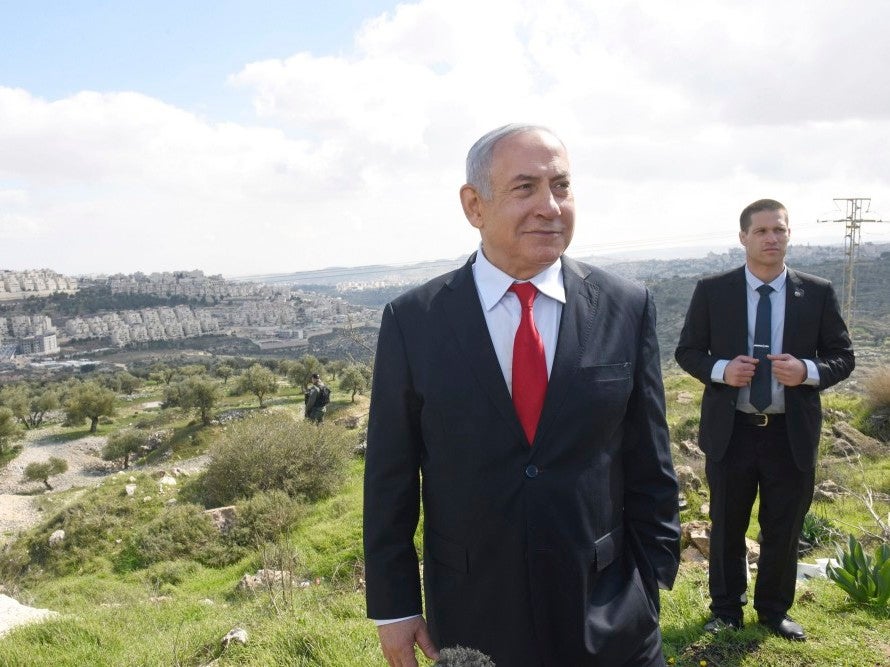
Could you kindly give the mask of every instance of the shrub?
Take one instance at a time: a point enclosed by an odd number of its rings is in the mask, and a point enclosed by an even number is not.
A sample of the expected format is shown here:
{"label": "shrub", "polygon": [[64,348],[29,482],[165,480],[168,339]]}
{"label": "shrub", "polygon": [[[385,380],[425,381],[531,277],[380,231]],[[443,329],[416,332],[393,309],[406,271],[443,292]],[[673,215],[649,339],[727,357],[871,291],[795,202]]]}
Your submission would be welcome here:
{"label": "shrub", "polygon": [[236,560],[241,556],[240,552],[227,555],[219,533],[212,521],[199,506],[191,504],[181,504],[167,507],[160,516],[144,525],[131,539],[128,546],[126,558],[135,567],[146,567],[152,564],[180,559],[192,559],[209,566],[215,566],[227,564]]}
{"label": "shrub", "polygon": [[158,589],[163,585],[177,585],[196,574],[200,566],[195,562],[187,560],[176,560],[159,562],[152,565],[146,570],[144,576],[146,581],[151,584],[153,588]]}
{"label": "shrub", "polygon": [[837,547],[837,566],[830,562],[827,567],[827,575],[855,601],[859,603],[886,607],[890,598],[890,544],[885,543],[878,545],[873,558],[865,553],[861,545],[851,534],[848,541],[848,551],[844,551],[842,545]]}
{"label": "shrub", "polygon": [[54,488],[48,482],[49,477],[66,472],[69,466],[65,460],[57,457],[50,457],[47,461],[41,462],[33,462],[27,465],[24,470],[24,478],[28,481],[41,481],[49,491]]}
{"label": "shrub", "polygon": [[134,429],[124,429],[111,434],[101,452],[102,460],[111,461],[122,459],[123,468],[128,469],[130,456],[139,452],[141,448],[147,444],[148,439],[146,434]]}
{"label": "shrub", "polygon": [[868,430],[870,434],[886,442],[890,440],[890,367],[883,367],[872,374],[865,382],[865,388],[868,401],[872,413],[869,419]]}
{"label": "shrub", "polygon": [[202,479],[203,498],[206,508],[230,504],[237,500],[249,498],[262,491],[281,490],[294,499],[313,501],[331,495],[342,480],[352,444],[350,434],[334,424],[319,428],[310,422],[299,421],[292,415],[278,412],[273,415],[259,415],[228,426],[221,439],[209,452],[210,461]]}
{"label": "shrub", "polygon": [[236,503],[237,513],[237,520],[228,537],[237,544],[245,546],[257,545],[273,541],[295,526],[301,514],[301,505],[282,490],[274,490],[261,492],[248,499]]}
{"label": "shrub", "polygon": [[824,517],[809,512],[805,515],[803,525],[801,531],[799,553],[802,554],[810,552],[814,548],[824,545],[840,537],[840,534],[831,521]]}

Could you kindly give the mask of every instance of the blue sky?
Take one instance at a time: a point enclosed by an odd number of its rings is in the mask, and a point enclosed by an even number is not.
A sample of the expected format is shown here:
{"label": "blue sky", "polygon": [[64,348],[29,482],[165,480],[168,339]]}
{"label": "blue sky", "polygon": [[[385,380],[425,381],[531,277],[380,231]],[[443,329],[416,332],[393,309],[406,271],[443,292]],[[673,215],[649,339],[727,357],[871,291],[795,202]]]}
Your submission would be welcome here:
{"label": "blue sky", "polygon": [[[411,2],[108,2],[0,2],[0,270],[48,267],[68,274],[197,269],[232,276],[352,265],[454,258],[473,249],[479,237],[464,219],[457,197],[466,149],[485,131],[510,121],[535,122],[551,126],[570,148],[578,214],[571,254],[582,256],[629,250],[651,252],[678,245],[723,249],[737,245],[737,215],[744,205],[763,196],[781,199],[791,210],[792,243],[842,242],[842,225],[817,225],[816,219],[840,217],[832,198],[866,195],[885,219],[890,212],[890,90],[883,67],[890,61],[890,4],[877,0],[819,3],[785,0],[664,1],[650,0],[418,0]],[[863,241],[890,242],[890,225],[873,225],[863,230]]]}
{"label": "blue sky", "polygon": [[229,0],[170,2],[85,1],[3,0],[0,4],[0,80],[3,85],[24,88],[41,97],[56,99],[87,90],[106,92],[136,89],[145,94],[219,120],[250,111],[249,100],[234,93],[225,80],[247,62],[286,57],[298,51],[333,54],[351,51],[354,34],[366,18],[393,8],[393,3],[376,0],[336,0],[318,3],[289,0],[264,0],[260,2]]}

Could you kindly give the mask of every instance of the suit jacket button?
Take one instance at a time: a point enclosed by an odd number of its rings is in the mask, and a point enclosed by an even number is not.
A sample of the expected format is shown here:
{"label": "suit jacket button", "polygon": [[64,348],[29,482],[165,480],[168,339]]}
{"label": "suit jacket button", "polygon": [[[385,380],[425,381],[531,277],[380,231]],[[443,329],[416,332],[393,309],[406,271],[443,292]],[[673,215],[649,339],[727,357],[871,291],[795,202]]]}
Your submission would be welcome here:
{"label": "suit jacket button", "polygon": [[525,470],[525,475],[529,478],[534,479],[539,473],[538,468],[534,465],[529,465]]}

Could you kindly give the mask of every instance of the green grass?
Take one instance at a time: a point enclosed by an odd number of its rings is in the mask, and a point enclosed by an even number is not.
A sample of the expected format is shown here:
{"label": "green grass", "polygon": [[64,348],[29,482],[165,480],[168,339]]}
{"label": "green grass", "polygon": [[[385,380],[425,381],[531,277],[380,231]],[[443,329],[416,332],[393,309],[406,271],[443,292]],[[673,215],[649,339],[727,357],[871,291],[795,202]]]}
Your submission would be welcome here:
{"label": "green grass", "polygon": [[[715,636],[704,633],[701,626],[708,617],[707,572],[703,566],[684,564],[674,590],[662,593],[661,621],[664,638],[665,655],[674,658],[677,666],[700,666],[702,659],[709,665],[792,667],[828,666],[837,667],[855,667],[890,664],[890,613],[852,605],[841,590],[828,580],[810,580],[799,584],[796,603],[791,611],[795,619],[803,625],[808,634],[808,642],[789,642],[773,635],[757,623],[756,614],[749,604],[745,610],[745,629],[739,632],[726,631]],[[749,598],[753,592],[753,583],[749,588]]]}
{"label": "green grass", "polygon": [[[160,514],[173,491],[159,496],[157,483],[146,475],[134,474],[139,488],[132,498],[123,492],[130,474],[109,476],[99,488],[50,494],[39,499],[47,519],[0,555],[0,581],[23,603],[60,611],[60,616],[40,624],[18,628],[0,640],[0,666],[162,665],[199,666],[219,658],[218,665],[299,665],[309,667],[384,667],[373,624],[364,618],[361,536],[363,462],[351,461],[346,480],[337,495],[307,507],[296,529],[278,543],[250,551],[234,564],[213,568],[188,560],[161,562],[140,570],[123,556],[129,538]],[[792,614],[810,634],[807,643],[790,643],[775,637],[758,625],[752,606],[746,607],[745,630],[711,637],[701,627],[708,614],[707,575],[703,567],[684,563],[674,591],[662,592],[662,624],[666,654],[678,666],[756,666],[782,667],[890,665],[890,612],[854,606],[840,589],[827,579],[802,582]],[[696,380],[680,375],[665,378],[672,438],[693,438],[697,427],[701,386]],[[138,417],[175,431],[171,451],[175,460],[196,454],[220,434],[220,427],[200,427],[178,410],[139,413]],[[812,512],[830,520],[840,530],[859,534],[875,526],[860,500],[847,497],[832,503],[815,502]],[[887,457],[853,466],[838,463],[819,474],[853,488],[864,483],[886,489],[890,463]],[[245,573],[286,566],[309,586],[277,586],[254,593],[239,593],[235,587]],[[367,398],[359,396],[354,406],[346,392],[336,393],[327,419],[367,412]],[[825,402],[839,415],[858,415],[860,399],[830,394]],[[64,522],[70,538],[64,551],[54,552],[44,548],[49,533]],[[690,508],[682,513],[683,521],[701,517],[700,504],[707,501],[707,490],[687,493]],[[236,625],[247,630],[250,642],[223,649],[219,640]],[[303,412],[300,394],[284,391],[276,396],[276,408]],[[227,397],[217,411],[234,407],[256,409],[255,396]],[[807,560],[834,553],[830,544],[807,556]],[[26,575],[15,568],[34,557],[38,557]],[[701,467],[701,458],[675,461]],[[757,536],[755,508],[749,536]],[[881,501],[876,508],[886,516],[890,506]],[[119,418],[109,431],[127,421]]]}

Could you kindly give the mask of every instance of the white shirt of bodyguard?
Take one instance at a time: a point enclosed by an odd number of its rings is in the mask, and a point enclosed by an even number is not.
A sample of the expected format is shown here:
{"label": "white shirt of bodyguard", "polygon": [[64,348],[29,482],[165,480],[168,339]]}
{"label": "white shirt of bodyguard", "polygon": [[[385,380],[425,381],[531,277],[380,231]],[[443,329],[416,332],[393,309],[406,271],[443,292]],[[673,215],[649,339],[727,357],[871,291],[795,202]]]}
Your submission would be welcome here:
{"label": "white shirt of bodyguard", "polygon": [[[521,319],[521,307],[517,295],[508,291],[513,282],[526,282],[516,280],[487,261],[481,244],[472,268],[475,283],[492,343],[508,389],[512,396],[512,354],[514,338]],[[561,267],[561,259],[557,261],[529,280],[539,291],[533,306],[534,321],[544,344],[548,378],[552,370],[562,309],[565,299],[565,290]],[[409,619],[417,615],[407,617],[374,621],[378,626]]]}
{"label": "white shirt of bodyguard", "polygon": [[[780,275],[768,284],[774,289],[770,295],[771,313],[771,354],[781,353],[783,346],[787,277],[787,266]],[[757,288],[766,283],[755,277],[746,264],[745,268],[747,305],[747,354],[753,357],[753,348],[757,306],[760,298]],[[785,413],[785,404],[783,386],[778,383],[777,378],[771,376],[772,402],[763,412],[770,414]],[[742,412],[755,413],[759,411],[750,403],[750,384],[739,389],[736,407]],[[814,361],[807,359],[802,359],[807,369],[807,376],[802,384],[813,386],[819,386],[819,373]],[[711,378],[712,382],[724,383],[724,370],[731,360],[718,360],[712,369]]]}

